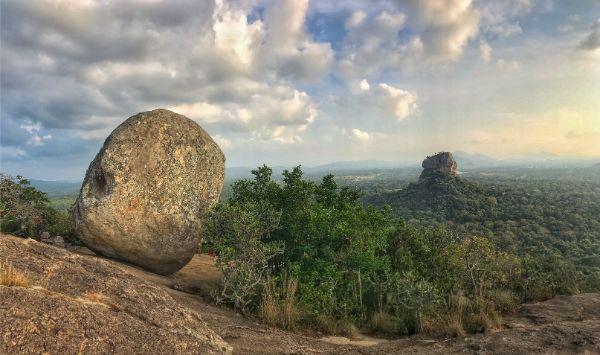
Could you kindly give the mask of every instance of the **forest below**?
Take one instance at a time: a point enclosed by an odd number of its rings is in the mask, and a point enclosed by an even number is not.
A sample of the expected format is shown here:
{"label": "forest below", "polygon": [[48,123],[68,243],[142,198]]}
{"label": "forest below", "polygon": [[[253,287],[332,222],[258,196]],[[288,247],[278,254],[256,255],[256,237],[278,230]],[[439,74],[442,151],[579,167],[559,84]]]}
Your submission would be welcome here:
{"label": "forest below", "polygon": [[358,184],[364,193],[363,202],[377,206],[391,205],[394,214],[412,223],[427,226],[437,225],[442,226],[462,236],[475,234],[489,238],[500,248],[522,256],[533,255],[545,256],[549,264],[578,270],[574,274],[582,290],[600,290],[600,218],[600,170],[584,169],[578,173],[571,170],[553,170],[545,172],[520,169],[505,169],[501,175],[473,174],[457,181],[442,179],[424,184],[416,184],[413,179],[385,179],[380,183]]}

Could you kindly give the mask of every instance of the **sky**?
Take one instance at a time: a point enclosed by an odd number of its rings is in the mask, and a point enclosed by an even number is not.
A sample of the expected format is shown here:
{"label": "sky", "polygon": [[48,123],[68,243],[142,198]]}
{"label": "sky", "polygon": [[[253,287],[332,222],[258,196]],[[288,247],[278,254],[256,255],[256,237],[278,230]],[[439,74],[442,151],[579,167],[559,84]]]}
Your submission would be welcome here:
{"label": "sky", "polygon": [[1,0],[1,169],[4,173],[51,180],[80,179],[110,132],[128,117],[142,111],[165,107],[197,121],[223,149],[229,166],[286,165],[316,165],[336,161],[375,159],[389,161],[417,160],[434,152],[460,150],[502,158],[551,153],[565,156],[600,157],[600,0],[397,0],[345,1],[271,0],[208,1],[185,0]]}

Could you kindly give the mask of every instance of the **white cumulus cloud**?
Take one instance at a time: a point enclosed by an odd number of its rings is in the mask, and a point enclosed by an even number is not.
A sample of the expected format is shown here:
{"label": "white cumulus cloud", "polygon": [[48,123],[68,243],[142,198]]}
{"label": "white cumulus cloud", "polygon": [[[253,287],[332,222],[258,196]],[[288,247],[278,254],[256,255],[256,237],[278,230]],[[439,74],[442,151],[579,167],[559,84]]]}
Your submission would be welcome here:
{"label": "white cumulus cloud", "polygon": [[519,63],[515,60],[506,60],[501,58],[496,60],[496,65],[499,69],[509,71],[513,71],[519,69],[520,67]]}
{"label": "white cumulus cloud", "polygon": [[33,123],[27,123],[29,124],[24,124],[20,126],[23,129],[29,133],[30,137],[27,142],[28,145],[36,146],[40,146],[44,145],[45,141],[52,139],[52,135],[48,134],[44,135],[41,135],[40,132],[42,128],[40,123],[31,124]]}
{"label": "white cumulus cloud", "polygon": [[359,141],[364,142],[368,141],[370,137],[368,132],[365,132],[355,128],[351,130],[351,132],[352,136]]}
{"label": "white cumulus cloud", "polygon": [[360,89],[363,91],[369,91],[370,87],[370,86],[367,80],[366,79],[362,79],[360,83]]}
{"label": "white cumulus cloud", "polygon": [[417,93],[406,91],[389,85],[384,83],[380,83],[377,88],[378,92],[377,100],[385,109],[393,114],[396,119],[400,120],[404,119],[418,110],[417,101]]}
{"label": "white cumulus cloud", "polygon": [[308,0],[286,0],[264,4],[264,16],[249,20],[256,3],[218,0],[197,2],[185,0],[140,2],[131,0],[98,2],[73,2],[46,0],[27,2],[9,0],[2,3],[2,82],[14,82],[10,87],[3,87],[3,111],[19,125],[39,124],[28,130],[31,137],[24,144],[39,146],[51,139],[50,135],[37,134],[43,129],[52,129],[78,137],[91,137],[89,132],[109,132],[119,121],[137,112],[158,107],[168,107],[195,118],[210,131],[223,137],[234,134],[281,142],[299,142],[307,126],[314,121],[318,111],[309,94],[296,88],[296,82],[311,82],[327,74],[334,58],[330,43],[314,41],[306,27]]}
{"label": "white cumulus cloud", "polygon": [[[407,43],[400,40],[399,34],[401,30],[405,28],[407,17],[403,12],[393,12],[384,10],[376,14],[366,15],[363,11],[356,12],[349,17],[346,22],[347,34],[343,42],[338,63],[338,68],[348,83],[358,83],[363,77],[376,76],[386,68],[398,68],[406,61],[410,59],[408,53],[413,50],[419,50],[418,41],[416,37]],[[360,22],[355,18],[360,17]]]}
{"label": "white cumulus cloud", "polygon": [[347,28],[351,28],[359,26],[365,20],[366,16],[367,16],[365,12],[361,10],[356,10],[358,11],[353,12],[351,16],[347,19],[345,25]]}
{"label": "white cumulus cloud", "polygon": [[479,27],[480,15],[471,0],[412,0],[411,3],[419,17],[423,32],[421,37],[423,42],[425,51],[431,60],[438,61],[457,60],[461,55],[468,41],[478,34]]}
{"label": "white cumulus cloud", "polygon": [[492,55],[492,49],[490,45],[486,42],[485,41],[481,41],[479,45],[479,54],[481,59],[485,62],[490,62]]}

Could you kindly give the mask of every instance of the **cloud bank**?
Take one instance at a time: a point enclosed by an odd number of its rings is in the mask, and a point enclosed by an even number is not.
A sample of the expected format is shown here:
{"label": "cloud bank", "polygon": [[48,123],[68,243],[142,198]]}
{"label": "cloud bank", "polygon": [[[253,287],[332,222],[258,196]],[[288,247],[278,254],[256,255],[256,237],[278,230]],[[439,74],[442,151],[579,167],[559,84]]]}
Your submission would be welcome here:
{"label": "cloud bank", "polygon": [[[375,157],[393,148],[385,140],[412,142],[410,153],[434,148],[413,143],[414,134],[436,136],[436,130],[459,119],[476,126],[484,123],[472,117],[490,114],[483,103],[488,91],[480,88],[488,81],[501,88],[545,80],[539,73],[545,56],[541,48],[567,54],[555,60],[568,78],[578,74],[579,67],[598,69],[584,59],[568,59],[568,48],[594,53],[599,45],[599,19],[589,19],[598,7],[558,4],[551,7],[525,0],[490,1],[454,0],[381,0],[373,2],[322,2],[303,0],[162,1],[132,0],[50,0],[28,1],[8,0],[1,2],[1,116],[2,170],[30,172],[33,164],[59,173],[66,164],[72,167],[68,174],[79,176],[110,131],[131,114],[159,107],[166,107],[196,120],[215,137],[235,165],[252,164],[262,160],[283,163],[283,152],[291,159],[302,157],[329,159],[347,159],[355,142],[370,143],[365,157]],[[519,99],[517,93],[506,92],[498,101],[514,108]],[[582,96],[584,109],[597,95],[597,86]],[[568,32],[558,18],[578,18],[568,23]],[[530,75],[519,81],[514,73]]]}

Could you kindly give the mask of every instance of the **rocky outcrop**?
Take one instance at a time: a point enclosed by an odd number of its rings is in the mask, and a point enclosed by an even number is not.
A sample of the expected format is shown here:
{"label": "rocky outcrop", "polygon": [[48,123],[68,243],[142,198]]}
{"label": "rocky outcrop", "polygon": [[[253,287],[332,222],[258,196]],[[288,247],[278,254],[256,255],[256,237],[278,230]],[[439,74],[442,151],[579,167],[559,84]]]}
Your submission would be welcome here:
{"label": "rocky outcrop", "polygon": [[164,109],[140,113],[128,119],[114,130],[88,168],[74,211],[74,220],[76,232],[83,243],[92,250],[102,255],[127,261],[160,274],[170,274],[184,266],[192,257],[202,233],[202,216],[209,211],[217,201],[223,184],[225,158],[219,147],[201,127],[188,118]]}
{"label": "rocky outcrop", "polygon": [[92,353],[149,354],[168,353],[221,353],[231,351],[231,347],[206,325],[198,313],[180,305],[166,291],[127,272],[108,261],[89,256],[78,255],[50,245],[5,235],[0,235],[0,263],[11,265],[28,279],[28,287],[0,286],[0,354],[42,353],[59,354]]}
{"label": "rocky outcrop", "polygon": [[451,152],[440,152],[432,156],[428,156],[422,163],[423,171],[421,175],[421,179],[425,178],[429,176],[439,174],[451,176],[456,176],[457,172],[457,164]]}
{"label": "rocky outcrop", "polygon": [[432,156],[428,156],[423,162],[422,165],[423,169],[438,172],[454,175],[456,175],[457,164],[451,152],[440,152]]}

